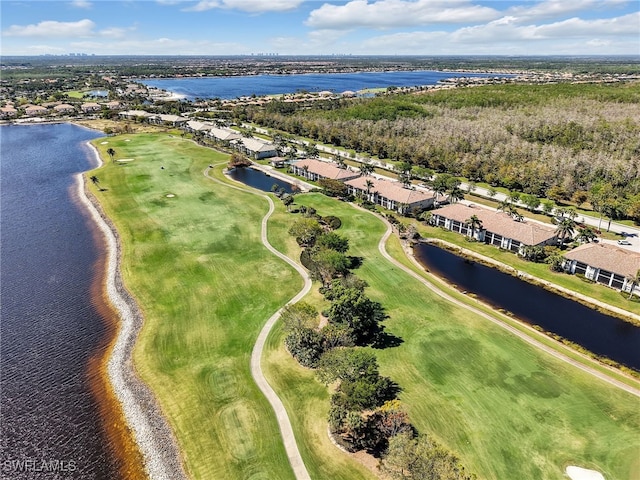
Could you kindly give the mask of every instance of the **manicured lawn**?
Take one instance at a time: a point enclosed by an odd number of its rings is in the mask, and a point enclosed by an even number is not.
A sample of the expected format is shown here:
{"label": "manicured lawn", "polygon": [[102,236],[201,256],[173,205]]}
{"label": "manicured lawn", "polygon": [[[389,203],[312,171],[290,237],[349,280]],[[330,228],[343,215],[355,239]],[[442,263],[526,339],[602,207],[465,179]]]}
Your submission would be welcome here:
{"label": "manicured lawn", "polygon": [[[312,206],[323,215],[337,215],[344,221],[340,233],[350,238],[350,254],[362,256],[365,262],[355,273],[369,283],[368,295],[384,304],[390,317],[386,322],[388,332],[401,338],[403,342],[400,346],[376,351],[383,371],[402,386],[400,398],[407,407],[413,422],[421,431],[432,434],[448,447],[458,453],[467,467],[481,478],[502,480],[508,478],[563,479],[566,465],[577,465],[601,471],[607,479],[632,480],[640,467],[640,402],[637,398],[540,352],[497,326],[441,299],[406,274],[390,264],[379,253],[376,245],[385,228],[379,220],[346,204],[315,194],[307,194],[296,198],[296,203]],[[273,342],[268,363],[282,365],[283,348]],[[299,382],[314,381],[297,366]],[[317,387],[296,385],[297,392],[312,392]],[[321,406],[310,406],[308,411],[323,414]],[[299,402],[292,399],[289,404],[298,409]],[[322,399],[320,391],[312,396]]]}
{"label": "manicured lawn", "polygon": [[[202,172],[206,165],[226,161],[224,156],[167,133],[109,137],[96,142],[107,162],[103,168],[89,174],[98,176],[105,191],[95,193],[116,225],[124,244],[123,271],[124,280],[144,311],[145,324],[134,355],[136,369],[155,393],[175,433],[190,477],[200,479],[224,478],[281,479],[293,478],[271,407],[256,387],[250,374],[249,359],[257,335],[266,319],[302,287],[302,279],[295,271],[267,251],[260,242],[260,222],[269,207],[263,198],[224,187],[204,178]],[[118,159],[134,159],[128,162],[112,163],[104,153],[108,147],[115,148]]]}

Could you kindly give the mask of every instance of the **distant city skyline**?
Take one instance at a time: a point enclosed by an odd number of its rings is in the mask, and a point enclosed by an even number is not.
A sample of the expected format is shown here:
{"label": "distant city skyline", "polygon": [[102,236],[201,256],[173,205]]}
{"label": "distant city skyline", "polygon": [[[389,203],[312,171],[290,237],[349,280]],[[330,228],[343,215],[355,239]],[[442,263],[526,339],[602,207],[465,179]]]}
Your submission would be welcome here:
{"label": "distant city skyline", "polygon": [[231,55],[265,54],[296,55],[573,55],[640,55],[640,2],[635,0],[371,0],[323,1],[288,0],[46,0],[23,1],[1,0],[1,55],[63,55],[67,54],[110,55]]}

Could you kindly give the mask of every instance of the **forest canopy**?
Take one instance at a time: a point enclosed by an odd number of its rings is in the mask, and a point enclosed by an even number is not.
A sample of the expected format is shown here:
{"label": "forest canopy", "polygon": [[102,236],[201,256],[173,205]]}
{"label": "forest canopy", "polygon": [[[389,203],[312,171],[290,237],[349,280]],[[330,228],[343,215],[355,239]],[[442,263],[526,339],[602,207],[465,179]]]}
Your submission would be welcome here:
{"label": "forest canopy", "polygon": [[608,192],[607,204],[614,205],[619,215],[640,218],[640,82],[589,84],[493,85],[353,99],[328,100],[300,109],[282,107],[277,99],[265,108],[244,108],[241,115],[259,124],[366,154],[388,162],[402,162],[465,178],[473,182],[482,182],[538,196],[569,200],[578,192]]}

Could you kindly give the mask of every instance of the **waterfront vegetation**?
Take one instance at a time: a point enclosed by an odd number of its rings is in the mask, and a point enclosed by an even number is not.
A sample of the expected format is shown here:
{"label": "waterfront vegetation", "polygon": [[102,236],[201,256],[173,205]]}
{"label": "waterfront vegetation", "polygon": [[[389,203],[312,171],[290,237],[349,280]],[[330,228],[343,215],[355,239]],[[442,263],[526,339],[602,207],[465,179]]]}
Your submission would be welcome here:
{"label": "waterfront vegetation", "polygon": [[[189,473],[195,478],[225,477],[238,478],[265,473],[271,478],[292,478],[272,411],[250,379],[248,361],[257,333],[266,319],[301,287],[301,279],[288,266],[268,254],[259,242],[260,220],[266,211],[264,199],[213,183],[201,175],[206,165],[228,161],[228,157],[166,133],[109,137],[106,145],[96,142],[106,160],[108,147],[115,149],[117,159],[134,159],[128,162],[111,162],[89,175],[98,175],[102,190],[94,192],[119,230],[124,249],[123,276],[145,314],[145,323],[134,358],[137,369],[153,390],[177,437]],[[446,302],[388,262],[378,253],[377,244],[386,227],[376,216],[320,194],[297,195],[293,207],[306,206],[342,219],[340,234],[349,239],[350,254],[364,259],[356,274],[368,283],[367,295],[383,304],[390,317],[385,323],[388,332],[402,339],[401,345],[376,351],[382,374],[391,377],[402,389],[400,397],[416,427],[457,453],[468,470],[488,479],[510,478],[515,472],[524,478],[561,478],[565,465],[574,464],[595,468],[609,478],[631,480],[639,467],[636,441],[640,432],[636,398],[544,354],[496,326]],[[374,478],[370,472],[331,444],[327,435],[328,391],[309,370],[299,366],[284,349],[284,331],[278,327],[271,333],[264,356],[265,373],[287,407],[305,463],[313,478]],[[300,248],[288,232],[295,217],[280,202],[269,224],[269,241],[292,258],[299,258]],[[305,300],[322,310],[328,306],[316,288]],[[404,259],[396,239],[389,242],[393,256]],[[213,173],[223,180],[219,167]]]}

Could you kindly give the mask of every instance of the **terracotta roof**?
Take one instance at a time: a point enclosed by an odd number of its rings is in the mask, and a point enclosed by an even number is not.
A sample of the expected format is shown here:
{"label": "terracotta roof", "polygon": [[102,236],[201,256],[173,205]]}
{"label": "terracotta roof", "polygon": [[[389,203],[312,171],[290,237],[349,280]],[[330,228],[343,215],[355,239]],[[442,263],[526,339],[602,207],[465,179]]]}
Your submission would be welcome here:
{"label": "terracotta roof", "polygon": [[301,168],[308,167],[308,171],[322,177],[337,180],[343,180],[352,178],[359,175],[359,172],[355,172],[348,170],[338,168],[335,163],[312,159],[304,159],[293,163],[296,167]]}
{"label": "terracotta roof", "polygon": [[400,203],[405,203],[410,205],[414,203],[433,199],[433,195],[420,190],[414,190],[409,188],[405,188],[400,182],[384,180],[373,177],[366,177],[362,176],[346,182],[346,184],[366,192],[367,188],[366,182],[370,180],[373,184],[370,190],[390,200]]}
{"label": "terracotta roof", "polygon": [[640,253],[618,247],[614,245],[602,243],[587,243],[576,248],[568,252],[563,256],[570,260],[575,260],[588,265],[622,275],[626,277],[634,277],[637,271],[640,270]]}
{"label": "terracotta roof", "polygon": [[543,225],[529,221],[524,221],[518,222],[504,212],[499,212],[476,206],[470,206],[458,203],[454,203],[433,211],[432,213],[461,222],[467,221],[472,215],[476,215],[483,225],[483,229],[520,242],[526,245],[537,245],[550,239],[556,235],[554,227]]}

